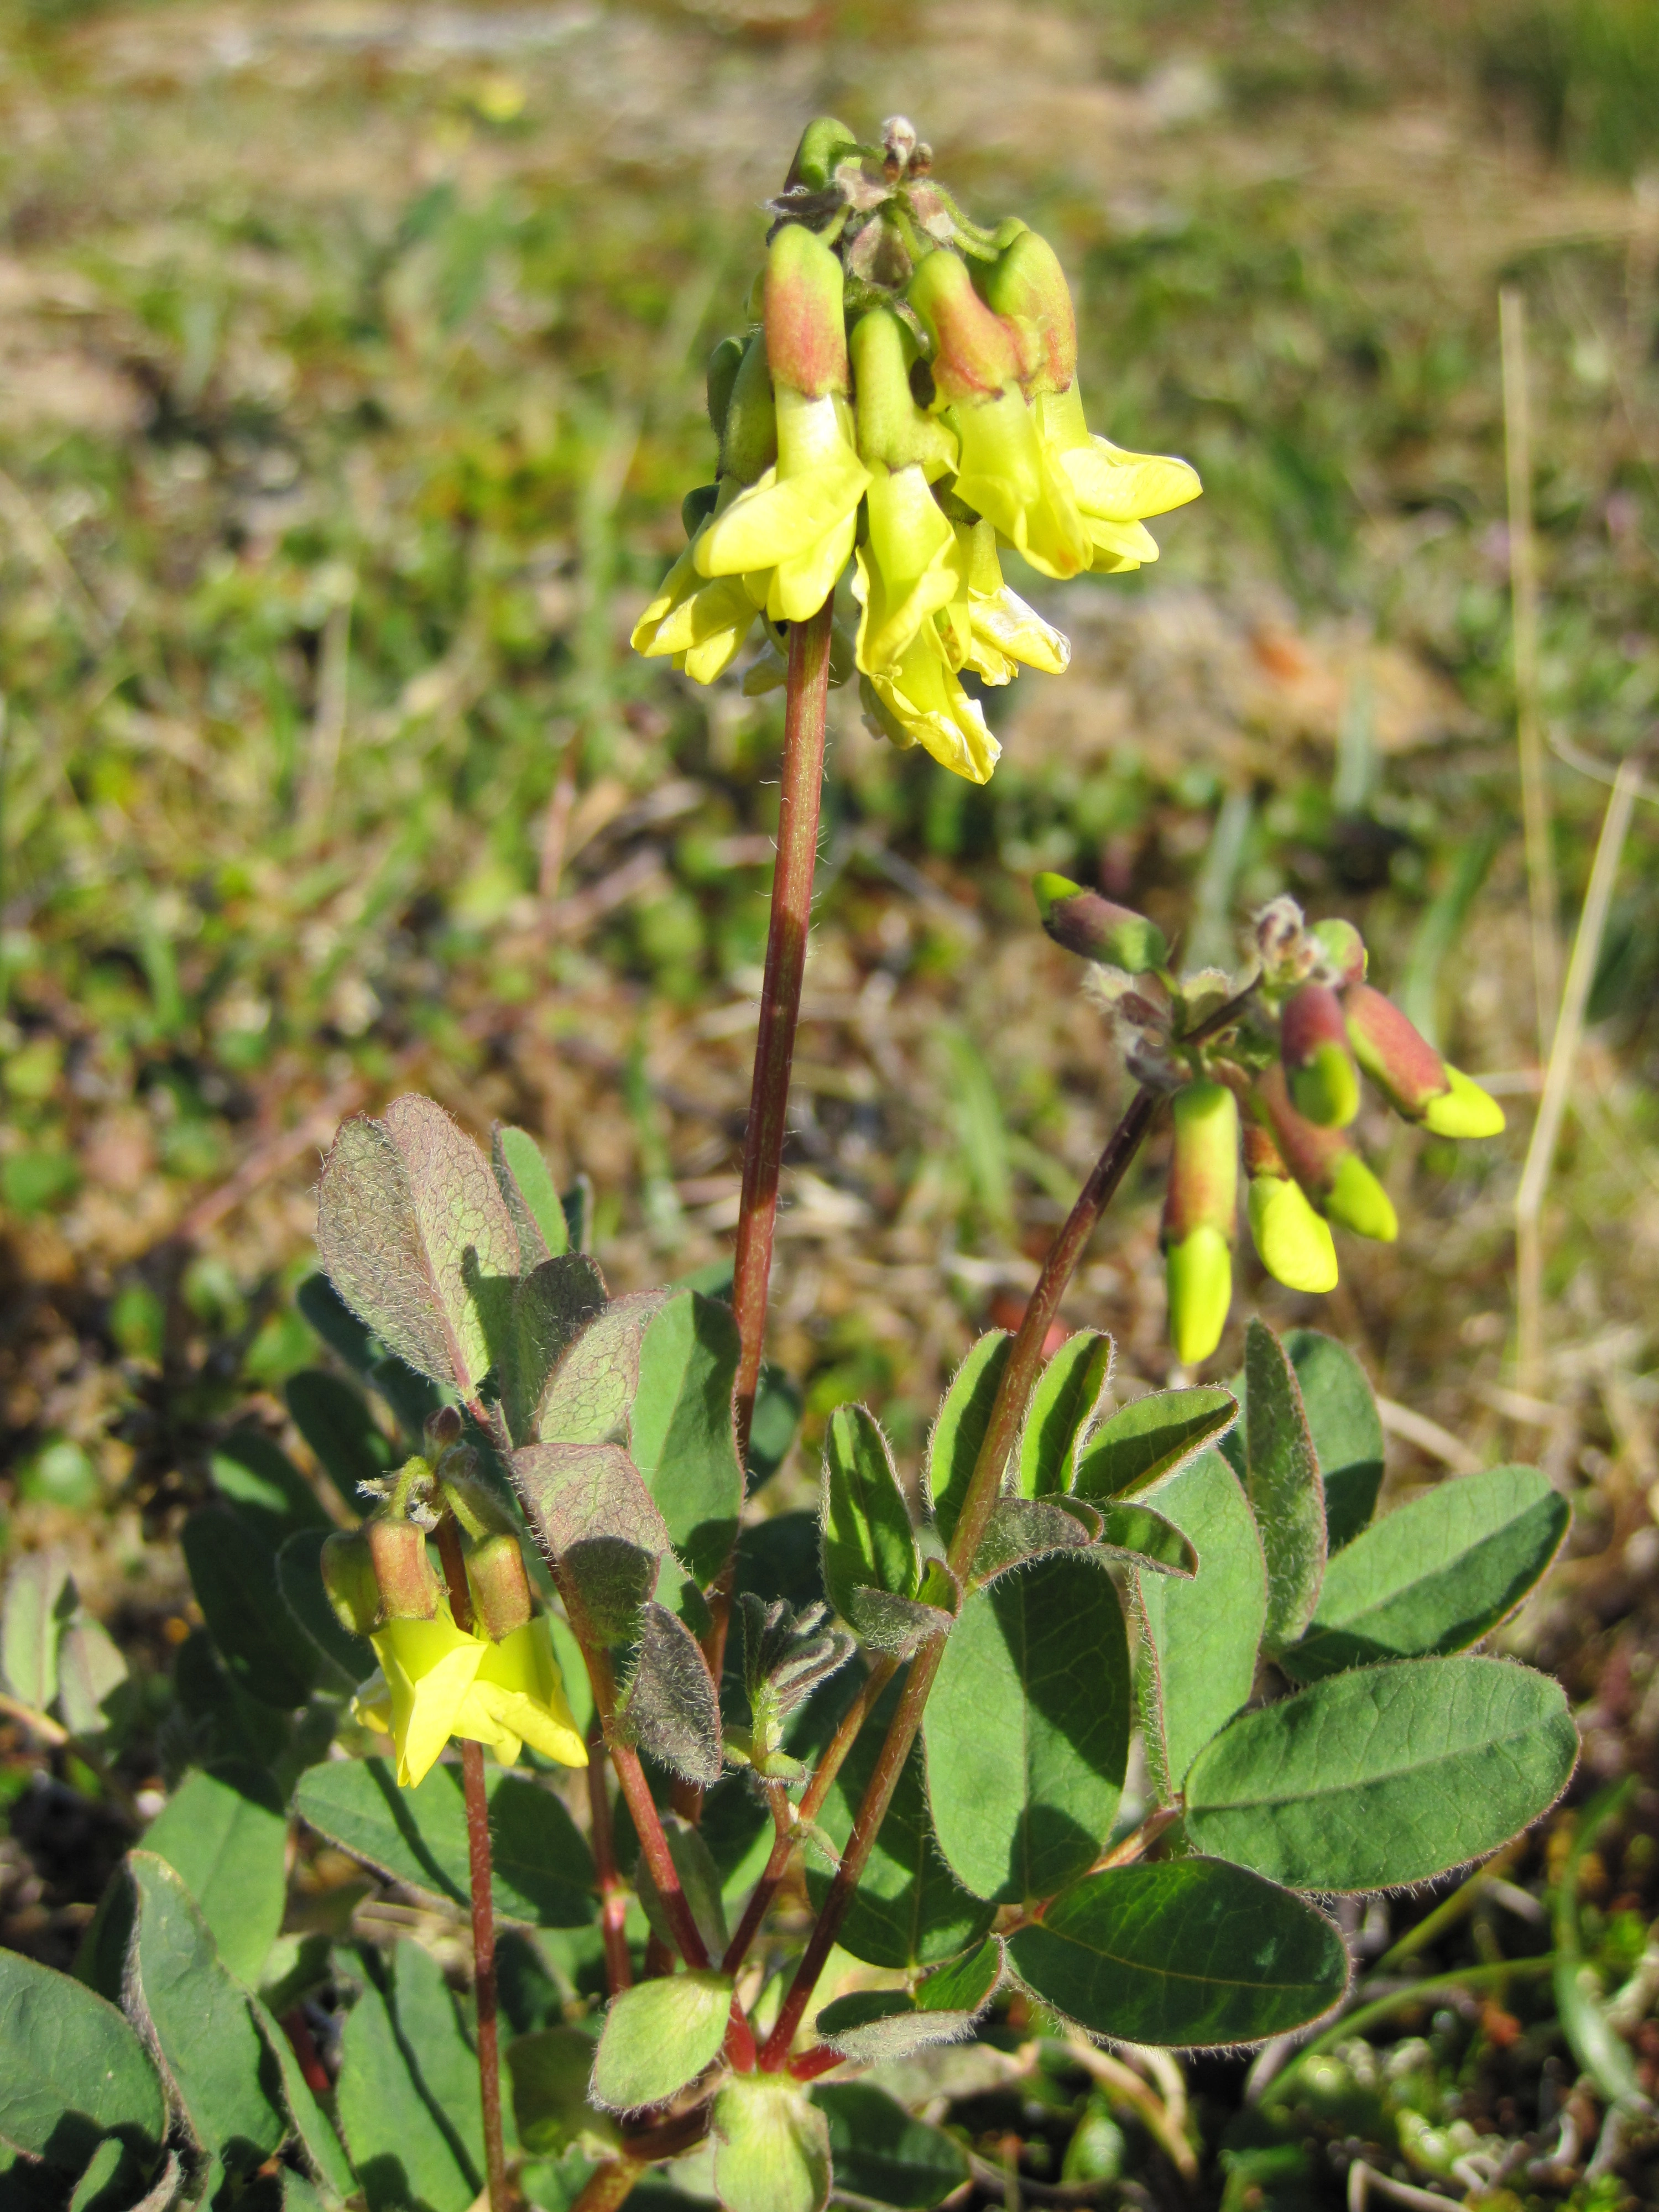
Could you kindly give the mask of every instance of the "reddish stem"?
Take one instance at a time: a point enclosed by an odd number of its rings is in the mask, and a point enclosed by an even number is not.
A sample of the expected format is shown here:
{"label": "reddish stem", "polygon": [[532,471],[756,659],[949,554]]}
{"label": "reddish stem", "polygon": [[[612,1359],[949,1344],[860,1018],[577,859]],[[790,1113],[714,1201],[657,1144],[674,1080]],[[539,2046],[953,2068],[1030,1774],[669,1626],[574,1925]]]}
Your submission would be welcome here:
{"label": "reddish stem", "polygon": [[742,1344],[735,1398],[740,1462],[745,1464],[760,1368],[792,1066],[810,926],[823,764],[832,605],[828,599],[814,617],[791,625],[777,856],[744,1153],[734,1266],[733,1308]]}
{"label": "reddish stem", "polygon": [[294,2051],[307,2084],[315,2094],[326,2094],[331,2091],[333,2085],[322,2061],[301,2007],[296,2005],[281,2017],[280,2024]]}
{"label": "reddish stem", "polygon": [[845,2063],[844,2054],[827,2045],[818,2045],[788,2061],[787,2069],[793,2078],[803,2082],[809,2081]]}
{"label": "reddish stem", "polygon": [[609,1990],[613,1996],[632,1985],[632,1968],[625,1936],[627,1894],[616,1863],[612,1818],[602,1728],[596,1711],[588,1736],[589,1760],[586,1777],[590,1809],[590,1839],[601,1901],[601,1924]]}
{"label": "reddish stem", "polygon": [[[468,1838],[477,2047],[489,2212],[507,2212],[507,2200],[501,2111],[492,1886],[492,1857],[482,1744],[468,1740],[460,1744]],[[439,1545],[453,1618],[458,1628],[471,1632],[474,1617],[460,1534],[453,1513],[446,1511],[439,1522]]]}
{"label": "reddish stem", "polygon": [[[1158,1103],[1158,1093],[1142,1086],[1113,1133],[1048,1256],[1009,1356],[948,1555],[948,1565],[959,1583],[967,1579],[1000,1487],[1002,1475],[1042,1365],[1042,1346],[1061,1297],[1095,1228],[1143,1141]],[[760,2062],[764,2070],[783,2068],[819,1975],[833,1946],[920,1726],[922,1712],[944,1652],[943,1636],[932,1638],[916,1654],[827,1897]]]}

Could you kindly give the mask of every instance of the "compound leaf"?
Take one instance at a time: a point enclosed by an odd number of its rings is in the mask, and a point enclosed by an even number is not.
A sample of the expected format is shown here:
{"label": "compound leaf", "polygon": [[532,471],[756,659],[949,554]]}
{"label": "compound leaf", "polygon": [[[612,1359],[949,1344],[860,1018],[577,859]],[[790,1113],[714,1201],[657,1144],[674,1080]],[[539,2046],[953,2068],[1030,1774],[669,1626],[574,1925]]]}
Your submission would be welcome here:
{"label": "compound leaf", "polygon": [[1213,1384],[1146,1395],[1121,1407],[1101,1425],[1077,1461],[1073,1493],[1098,1505],[1109,1498],[1139,1497],[1176,1474],[1232,1427],[1237,1415],[1237,1403],[1231,1392]]}
{"label": "compound leaf", "polygon": [[1041,1922],[1015,1932],[1009,1944],[1014,1968],[1034,1992],[1093,2034],[1143,2045],[1183,2047],[1259,2042],[1315,2021],[1340,2001],[1348,1984],[1349,1960],[1339,1930],[1304,1901],[1237,1866],[1200,1856],[1109,1869],[1089,1876],[1051,1902]]}
{"label": "compound leaf", "polygon": [[1245,1433],[1248,1492],[1261,1540],[1267,1575],[1267,1612],[1262,1642],[1272,1655],[1300,1636],[1315,1610],[1326,1564],[1325,1502],[1320,1472],[1293,1368],[1279,1340],[1262,1322],[1252,1317],[1247,1328]]}
{"label": "compound leaf", "polygon": [[1100,1332],[1079,1330],[1050,1357],[1036,1387],[1023,1428],[1018,1458],[1018,1486],[1020,1496],[1031,1498],[1065,1493],[1073,1490],[1077,1456],[1085,1440],[1111,1376],[1113,1340]]}
{"label": "compound leaf", "polygon": [[994,1330],[981,1336],[969,1350],[949,1386],[930,1436],[925,1470],[926,1492],[940,1537],[948,1547],[966,1498],[1012,1346],[1012,1339],[1006,1331]]}
{"label": "compound leaf", "polygon": [[1577,1758],[1577,1739],[1561,1686],[1548,1677],[1490,1658],[1466,1657],[1401,1661],[1331,1676],[1296,1696],[1238,1717],[1198,1757],[1187,1779],[1186,1831],[1195,1849],[1219,1853],[1291,1887],[1331,1893],[1366,1891],[1426,1880],[1494,1850],[1547,1809],[1565,1786]]}
{"label": "compound leaf", "polygon": [[100,2136],[112,2136],[147,2161],[157,2154],[167,2130],[161,2083],[138,2035],[114,2006],[79,1982],[9,1949],[0,1948],[0,2048],[7,2056],[0,2074],[0,2142],[67,2173],[79,2172],[90,2159]]}

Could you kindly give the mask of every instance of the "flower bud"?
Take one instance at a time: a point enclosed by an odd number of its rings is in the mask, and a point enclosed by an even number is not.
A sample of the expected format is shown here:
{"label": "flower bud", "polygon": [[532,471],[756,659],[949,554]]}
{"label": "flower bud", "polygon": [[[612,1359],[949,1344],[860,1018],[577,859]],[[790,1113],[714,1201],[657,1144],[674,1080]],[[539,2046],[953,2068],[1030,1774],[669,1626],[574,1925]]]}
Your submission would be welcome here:
{"label": "flower bud", "polygon": [[1328,985],[1311,981],[1300,985],[1285,1001],[1281,1019],[1281,1054],[1295,1108],[1308,1120],[1322,1127],[1345,1127],[1356,1117],[1359,1103],[1358,1077],[1348,1051],[1342,1001]]}
{"label": "flower bud", "polygon": [[473,1547],[466,1561],[468,1580],[475,1610],[475,1625],[498,1643],[529,1621],[534,1610],[531,1587],[517,1535],[501,1532],[489,1536]]}
{"label": "flower bud", "polygon": [[1316,1213],[1299,1186],[1285,1174],[1261,1173],[1251,1176],[1247,1203],[1252,1240],[1267,1273],[1288,1288],[1303,1292],[1325,1292],[1334,1288],[1338,1279],[1337,1258],[1329,1227]]}
{"label": "flower bud", "polygon": [[948,402],[993,399],[1019,380],[1020,354],[1013,330],[978,296],[966,264],[957,253],[943,247],[927,255],[915,270],[908,288],[908,301],[927,327],[936,349],[932,368],[938,392]]}
{"label": "flower bud", "polygon": [[1253,1109],[1264,1120],[1287,1169],[1316,1208],[1328,1218],[1377,1241],[1393,1241],[1397,1234],[1397,1218],[1387,1194],[1341,1132],[1314,1124],[1297,1111],[1291,1098],[1283,1066],[1276,1063],[1261,1073],[1252,1095]]}
{"label": "flower bud", "polygon": [[988,306],[1013,327],[1020,346],[1022,379],[1028,392],[1065,391],[1076,375],[1078,348],[1075,313],[1064,272],[1052,248],[1035,231],[1022,230],[983,273],[979,287]]}
{"label": "flower bud", "polygon": [[804,225],[790,223],[780,229],[772,239],[766,265],[764,321],[768,362],[774,383],[811,397],[848,393],[850,385],[842,301],[844,274],[834,249]]}
{"label": "flower bud", "polygon": [[447,1404],[438,1407],[426,1417],[424,1432],[428,1458],[434,1459],[443,1451],[457,1444],[462,1435],[463,1424],[459,1408]]}
{"label": "flower bud", "polygon": [[930,480],[956,469],[957,442],[945,422],[925,414],[916,404],[908,377],[915,341],[897,315],[879,307],[864,313],[852,327],[850,350],[856,389],[856,417],[860,457],[867,466],[882,465],[892,471],[918,463]]}
{"label": "flower bud", "polygon": [[1176,1092],[1173,1103],[1174,1142],[1163,1223],[1171,1340],[1178,1357],[1185,1365],[1197,1364],[1213,1353],[1224,1325],[1231,1296],[1231,1248],[1237,1218],[1239,1118],[1231,1091],[1213,1081],[1198,1081]]}
{"label": "flower bud", "polygon": [[848,127],[833,117],[818,117],[807,125],[793,156],[785,183],[785,191],[799,187],[810,191],[826,191],[833,180],[835,170],[842,161],[859,155],[860,145]]}
{"label": "flower bud", "polygon": [[1364,981],[1369,960],[1360,932],[1351,923],[1340,918],[1332,918],[1313,924],[1309,933],[1319,948],[1339,988]]}
{"label": "flower bud", "polygon": [[1498,1102],[1461,1071],[1448,1063],[1444,1066],[1450,1089],[1429,1103],[1423,1117],[1425,1124],[1435,1134],[1458,1139],[1486,1138],[1503,1133],[1506,1121]]}
{"label": "flower bud", "polygon": [[713,514],[719,501],[720,488],[717,483],[695,487],[687,493],[682,501],[681,518],[688,539],[695,538],[703,522]]}
{"label": "flower bud", "polygon": [[775,405],[763,334],[757,331],[746,343],[728,396],[722,424],[720,473],[744,486],[756,483],[777,459],[777,433]]}
{"label": "flower bud", "polygon": [[744,353],[744,340],[730,334],[719,341],[708,356],[706,376],[707,406],[710,422],[717,439],[721,438],[732,390]]}
{"label": "flower bud", "polygon": [[1343,994],[1347,1036],[1356,1060],[1399,1113],[1442,1135],[1465,1139],[1498,1134],[1506,1124],[1498,1103],[1461,1072],[1450,1067],[1391,1001],[1370,986],[1358,982]]}
{"label": "flower bud", "polygon": [[434,1620],[438,1612],[440,1589],[427,1557],[425,1532],[412,1521],[375,1516],[365,1523],[362,1531],[372,1557],[373,1573],[386,1620]]}
{"label": "flower bud", "polygon": [[366,1637],[380,1625],[383,1614],[370,1545],[362,1529],[336,1530],[325,1538],[320,1553],[320,1571],[325,1593],[337,1618],[349,1632]]}
{"label": "flower bud", "polygon": [[1121,907],[1054,872],[1041,873],[1032,882],[1043,928],[1054,942],[1080,957],[1137,974],[1163,967],[1168,957],[1168,943],[1155,923],[1127,908]]}

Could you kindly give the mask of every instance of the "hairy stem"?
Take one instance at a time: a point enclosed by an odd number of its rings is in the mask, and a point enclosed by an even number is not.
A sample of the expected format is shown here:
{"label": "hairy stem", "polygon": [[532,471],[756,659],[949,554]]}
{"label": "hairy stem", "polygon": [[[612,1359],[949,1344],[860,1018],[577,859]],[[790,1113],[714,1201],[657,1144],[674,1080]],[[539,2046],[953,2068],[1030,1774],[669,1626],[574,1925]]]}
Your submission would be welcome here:
{"label": "hairy stem", "polygon": [[588,1736],[589,1760],[586,1776],[590,1810],[590,1844],[594,1861],[601,1905],[600,1917],[609,1990],[613,1996],[632,1985],[632,1969],[624,1931],[628,1896],[617,1869],[602,1727],[597,1711]]}
{"label": "hairy stem", "polygon": [[[460,1746],[468,1839],[477,2051],[489,2212],[507,2212],[498,2038],[498,2008],[492,1887],[492,1856],[482,1744],[465,1740]],[[473,1613],[459,1529],[453,1513],[446,1510],[438,1525],[439,1547],[452,1615],[458,1628],[471,1631]]]}
{"label": "hairy stem", "polygon": [[[582,1640],[582,1647],[603,1733],[620,1786],[632,1817],[644,1856],[659,1894],[677,1944],[688,1967],[706,1969],[710,1960],[684,1894],[637,1751],[620,1739],[616,1725],[616,1686],[608,1653]],[[581,1616],[579,1605],[572,1621]]]}
{"label": "hairy stem", "polygon": [[[1062,1295],[1094,1230],[1144,1140],[1158,1103],[1158,1093],[1143,1085],[1114,1131],[1049,1253],[1012,1348],[948,1554],[949,1567],[960,1582],[971,1568],[1041,1366],[1043,1344]],[[820,1973],[835,1942],[920,1726],[922,1712],[943,1656],[943,1636],[930,1638],[912,1660],[902,1695],[889,1728],[830,1888],[760,2063],[767,2071],[782,2069]]]}
{"label": "hairy stem", "polygon": [[744,1152],[734,1267],[733,1307],[742,1345],[735,1395],[739,1455],[745,1463],[760,1369],[791,1072],[809,933],[823,764],[832,605],[828,599],[815,617],[791,626],[777,855]]}

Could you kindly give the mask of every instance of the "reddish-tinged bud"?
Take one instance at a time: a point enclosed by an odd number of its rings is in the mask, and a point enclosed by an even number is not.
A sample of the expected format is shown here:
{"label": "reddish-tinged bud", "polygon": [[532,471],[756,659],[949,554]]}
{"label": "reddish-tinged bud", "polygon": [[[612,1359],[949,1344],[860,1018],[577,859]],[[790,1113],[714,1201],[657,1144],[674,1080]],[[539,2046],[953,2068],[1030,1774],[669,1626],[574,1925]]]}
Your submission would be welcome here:
{"label": "reddish-tinged bud", "polygon": [[434,1458],[459,1442],[463,1429],[461,1416],[455,1406],[445,1404],[436,1408],[426,1418],[424,1431],[428,1458]]}
{"label": "reddish-tinged bud", "polygon": [[1019,380],[1020,352],[1013,330],[978,296],[965,263],[954,252],[943,247],[926,256],[912,275],[908,289],[908,301],[928,329],[937,350],[931,365],[937,389],[945,400],[955,403],[990,400]]}
{"label": "reddish-tinged bud", "polygon": [[1322,1127],[1345,1127],[1357,1115],[1359,1101],[1358,1076],[1348,1051],[1342,1001],[1328,985],[1311,981],[1299,986],[1285,1003],[1281,1020],[1281,1054],[1293,1103],[1303,1115]]}
{"label": "reddish-tinged bud", "polygon": [[1032,880],[1044,931],[1060,946],[1084,957],[1138,975],[1164,966],[1168,957],[1168,944],[1158,927],[1146,917],[1115,904],[1054,872],[1044,872]]}
{"label": "reddish-tinged bud", "polygon": [[1020,343],[1022,377],[1027,392],[1062,392],[1069,388],[1076,375],[1078,348],[1075,313],[1064,272],[1052,248],[1033,231],[1023,230],[982,275],[980,288],[991,309],[1012,324]]}
{"label": "reddish-tinged bud", "polygon": [[370,1546],[362,1530],[337,1530],[325,1538],[320,1552],[320,1572],[327,1598],[339,1621],[349,1632],[367,1638],[381,1624],[383,1613]]}
{"label": "reddish-tinged bud", "polygon": [[1340,988],[1364,981],[1369,959],[1364,941],[1356,927],[1341,918],[1332,918],[1314,924],[1309,931]]}
{"label": "reddish-tinged bud", "polygon": [[437,1616],[440,1589],[427,1557],[425,1532],[412,1521],[375,1517],[365,1523],[362,1531],[371,1554],[374,1575],[386,1619],[432,1620]]}
{"label": "reddish-tinged bud", "polygon": [[1344,994],[1346,1036],[1355,1058],[1397,1111],[1408,1120],[1423,1121],[1431,1102],[1452,1088],[1445,1063],[1409,1020],[1385,995],[1364,982],[1351,987]]}
{"label": "reddish-tinged bud", "polygon": [[1238,1115],[1232,1092],[1224,1085],[1206,1080],[1189,1084],[1176,1093],[1172,1106],[1174,1140],[1163,1222],[1164,1248],[1182,1243],[1192,1231],[1201,1226],[1217,1229],[1231,1244],[1236,1226],[1238,1173]]}
{"label": "reddish-tinged bud", "polygon": [[497,1643],[528,1623],[533,1611],[532,1596],[521,1550],[516,1535],[498,1533],[475,1545],[467,1559],[467,1576],[474,1603],[476,1625]]}
{"label": "reddish-tinged bud", "polygon": [[1397,1233],[1397,1218],[1387,1194],[1340,1130],[1316,1126],[1300,1114],[1291,1102],[1283,1066],[1274,1063],[1260,1075],[1252,1098],[1254,1111],[1266,1121],[1285,1166],[1319,1212],[1361,1234],[1380,1241],[1392,1241]]}
{"label": "reddish-tinged bud", "polygon": [[841,263],[831,247],[801,224],[787,224],[773,237],[766,265],[764,320],[768,362],[775,386],[786,386],[809,398],[849,392],[850,384],[842,302],[843,278]]}
{"label": "reddish-tinged bud", "polygon": [[1267,1127],[1260,1121],[1254,1118],[1244,1121],[1242,1127],[1243,1158],[1247,1175],[1253,1179],[1265,1176],[1288,1178],[1289,1171]]}

